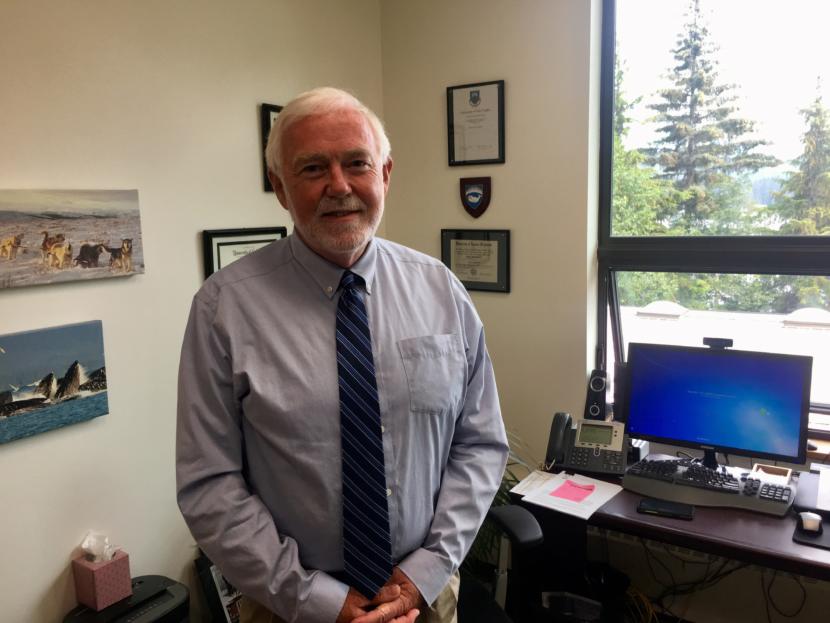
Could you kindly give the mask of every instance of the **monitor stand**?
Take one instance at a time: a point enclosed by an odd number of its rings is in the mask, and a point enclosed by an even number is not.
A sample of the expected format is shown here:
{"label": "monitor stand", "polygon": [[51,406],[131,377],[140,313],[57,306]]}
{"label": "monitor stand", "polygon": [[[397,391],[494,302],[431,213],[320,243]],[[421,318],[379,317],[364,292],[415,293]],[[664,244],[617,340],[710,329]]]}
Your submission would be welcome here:
{"label": "monitor stand", "polygon": [[[703,344],[714,350],[725,350],[728,348],[733,346],[733,340],[730,338],[725,338],[703,337]],[[712,449],[705,449],[702,463],[706,467],[714,470],[718,470],[718,465],[715,451]]]}
{"label": "monitor stand", "polygon": [[711,469],[716,470],[718,469],[718,464],[716,456],[716,453],[714,449],[704,449],[704,456],[702,462],[704,466]]}

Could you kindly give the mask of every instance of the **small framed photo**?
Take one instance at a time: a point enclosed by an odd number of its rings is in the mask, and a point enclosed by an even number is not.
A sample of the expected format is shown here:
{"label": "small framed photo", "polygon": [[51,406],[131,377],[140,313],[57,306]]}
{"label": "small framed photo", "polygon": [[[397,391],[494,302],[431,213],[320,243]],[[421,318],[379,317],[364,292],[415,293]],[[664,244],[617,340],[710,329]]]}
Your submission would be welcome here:
{"label": "small framed photo", "polygon": [[266,245],[275,240],[286,237],[287,233],[286,227],[264,227],[262,228],[251,228],[208,230],[202,232],[205,278],[242,257]]}
{"label": "small framed photo", "polygon": [[453,166],[505,163],[504,80],[447,87],[448,159],[448,165]]}
{"label": "small framed photo", "polygon": [[441,229],[441,245],[442,261],[461,281],[468,290],[503,292],[510,292],[510,266],[509,262],[510,248],[510,230],[501,230]]}
{"label": "small framed photo", "polygon": [[272,188],[268,176],[267,164],[264,155],[268,140],[271,128],[275,122],[278,115],[283,106],[271,104],[263,103],[260,106],[261,145],[261,156],[263,167],[263,174],[264,190],[267,192],[272,192]]}

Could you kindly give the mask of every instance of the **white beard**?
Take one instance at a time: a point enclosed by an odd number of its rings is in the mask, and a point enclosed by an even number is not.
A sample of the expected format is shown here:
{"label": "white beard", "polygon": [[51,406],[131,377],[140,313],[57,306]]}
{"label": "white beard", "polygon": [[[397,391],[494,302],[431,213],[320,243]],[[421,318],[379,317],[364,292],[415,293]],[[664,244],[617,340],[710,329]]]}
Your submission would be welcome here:
{"label": "white beard", "polygon": [[[346,253],[355,251],[363,248],[373,236],[377,229],[380,219],[380,214],[374,215],[369,212],[364,202],[354,195],[350,195],[339,199],[324,197],[318,204],[315,218],[301,231],[308,244],[317,244],[321,247],[337,253]],[[360,212],[361,219],[347,223],[326,223],[325,215],[338,211],[345,211]]]}

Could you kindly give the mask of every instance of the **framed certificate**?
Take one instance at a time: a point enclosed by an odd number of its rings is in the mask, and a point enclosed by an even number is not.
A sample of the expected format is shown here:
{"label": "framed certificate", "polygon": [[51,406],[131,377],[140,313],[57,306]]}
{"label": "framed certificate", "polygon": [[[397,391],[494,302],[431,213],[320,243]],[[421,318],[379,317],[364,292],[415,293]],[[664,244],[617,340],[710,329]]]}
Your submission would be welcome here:
{"label": "framed certificate", "polygon": [[441,240],[442,260],[459,279],[468,290],[503,292],[510,292],[509,261],[510,230],[477,230],[441,229]]}
{"label": "framed certificate", "polygon": [[447,87],[448,157],[448,164],[452,166],[505,163],[504,92],[504,80]]}
{"label": "framed certificate", "polygon": [[275,122],[278,115],[283,106],[271,104],[263,103],[260,106],[261,145],[261,150],[260,154],[263,166],[263,175],[264,191],[269,192],[273,191],[268,176],[267,164],[265,160],[264,154],[271,128]]}
{"label": "framed certificate", "polygon": [[287,229],[283,227],[265,227],[261,228],[250,228],[211,230],[204,230],[202,234],[205,278],[224,267],[279,238],[284,238],[287,234]]}

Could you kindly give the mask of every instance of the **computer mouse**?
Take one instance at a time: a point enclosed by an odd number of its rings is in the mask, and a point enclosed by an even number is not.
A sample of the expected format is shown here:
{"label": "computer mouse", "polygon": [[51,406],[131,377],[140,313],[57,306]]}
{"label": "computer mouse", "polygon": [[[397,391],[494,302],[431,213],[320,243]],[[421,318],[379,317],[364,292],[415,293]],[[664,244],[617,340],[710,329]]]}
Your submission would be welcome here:
{"label": "computer mouse", "polygon": [[810,451],[815,451],[819,448],[818,447],[817,445],[813,443],[808,441],[807,444],[807,450]]}
{"label": "computer mouse", "polygon": [[804,532],[817,534],[821,534],[823,530],[822,525],[822,518],[819,514],[805,511],[799,513],[798,524],[798,529]]}

